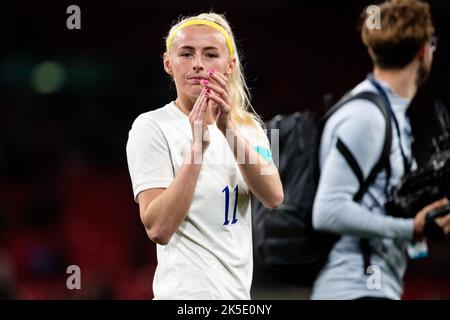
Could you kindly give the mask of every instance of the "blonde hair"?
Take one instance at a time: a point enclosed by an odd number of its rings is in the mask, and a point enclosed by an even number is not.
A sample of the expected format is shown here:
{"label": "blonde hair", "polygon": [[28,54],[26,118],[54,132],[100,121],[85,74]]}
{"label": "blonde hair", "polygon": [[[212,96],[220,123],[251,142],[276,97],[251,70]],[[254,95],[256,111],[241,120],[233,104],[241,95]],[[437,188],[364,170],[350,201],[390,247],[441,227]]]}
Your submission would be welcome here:
{"label": "blonde hair", "polygon": [[[264,123],[256,113],[251,104],[250,99],[250,94],[248,86],[247,86],[242,66],[232,30],[226,18],[222,15],[211,12],[209,13],[202,13],[196,16],[186,17],[182,17],[178,22],[173,25],[166,36],[166,40],[172,32],[174,30],[179,26],[184,23],[191,20],[204,20],[211,21],[221,26],[229,35],[231,39],[233,48],[233,57],[236,61],[235,69],[229,79],[229,88],[230,98],[232,102],[231,111],[231,117],[234,123],[238,125],[245,125],[256,128],[258,123],[262,127],[264,127]],[[166,48],[166,50],[170,50],[170,48]]]}

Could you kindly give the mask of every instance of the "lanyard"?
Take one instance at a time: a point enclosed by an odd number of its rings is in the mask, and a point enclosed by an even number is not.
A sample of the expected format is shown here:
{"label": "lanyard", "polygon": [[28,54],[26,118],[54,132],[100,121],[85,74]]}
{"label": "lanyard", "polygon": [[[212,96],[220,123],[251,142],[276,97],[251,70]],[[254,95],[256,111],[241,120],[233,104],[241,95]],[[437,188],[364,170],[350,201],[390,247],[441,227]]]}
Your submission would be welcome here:
{"label": "lanyard", "polygon": [[385,90],[380,84],[373,76],[372,74],[369,74],[367,78],[372,84],[379,92],[386,102],[392,116],[395,125],[398,138],[399,142],[400,149],[403,161],[404,169],[405,173],[409,173],[411,168],[411,164],[406,156],[406,155],[402,146],[402,142],[401,138],[400,129],[397,118],[396,117],[393,111],[389,100],[387,94]]}

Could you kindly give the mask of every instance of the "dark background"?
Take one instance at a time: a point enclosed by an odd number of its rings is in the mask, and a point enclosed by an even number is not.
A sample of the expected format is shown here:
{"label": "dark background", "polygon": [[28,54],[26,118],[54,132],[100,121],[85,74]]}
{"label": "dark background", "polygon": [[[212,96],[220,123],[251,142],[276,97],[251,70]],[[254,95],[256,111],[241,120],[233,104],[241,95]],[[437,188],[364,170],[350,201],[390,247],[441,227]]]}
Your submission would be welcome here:
{"label": "dark background", "polygon": [[[164,50],[164,38],[173,22],[181,15],[189,15],[211,10],[225,14],[232,25],[241,51],[255,109],[266,121],[278,113],[288,113],[309,109],[322,111],[324,94],[331,93],[337,98],[364,78],[372,68],[356,27],[359,15],[364,7],[378,1],[224,1],[70,1],[18,1],[1,4],[0,14],[0,298],[26,299],[107,298],[124,299],[152,297],[151,284],[156,261],[154,246],[147,238],[139,219],[138,206],[134,203],[126,160],[125,147],[132,121],[141,113],[161,107],[176,97],[174,87],[163,69],[161,57]],[[410,114],[416,141],[414,148],[419,163],[425,158],[432,137],[440,133],[432,109],[437,98],[450,105],[449,21],[450,9],[447,1],[429,1],[440,40],[430,80],[419,92],[411,105]],[[406,277],[405,299],[450,298],[449,245],[431,245],[431,255],[428,259],[412,262]],[[308,290],[274,283],[257,269],[252,292],[254,298],[305,298]],[[66,267],[72,264],[79,265],[82,273],[82,291],[66,289]],[[68,30],[66,9],[71,3],[81,7],[81,30]]]}

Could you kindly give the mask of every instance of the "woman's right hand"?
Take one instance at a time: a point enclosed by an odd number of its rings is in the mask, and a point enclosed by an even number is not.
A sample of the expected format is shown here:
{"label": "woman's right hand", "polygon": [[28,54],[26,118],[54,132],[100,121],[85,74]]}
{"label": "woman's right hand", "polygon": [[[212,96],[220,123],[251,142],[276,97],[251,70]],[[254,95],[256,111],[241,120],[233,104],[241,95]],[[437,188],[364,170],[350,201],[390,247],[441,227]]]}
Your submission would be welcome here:
{"label": "woman's right hand", "polygon": [[194,163],[198,164],[202,163],[202,156],[204,152],[209,144],[209,133],[206,120],[208,104],[207,103],[206,88],[204,88],[198,98],[191,111],[189,115],[189,119],[192,131],[192,135],[193,139],[192,144],[192,150],[194,153]]}

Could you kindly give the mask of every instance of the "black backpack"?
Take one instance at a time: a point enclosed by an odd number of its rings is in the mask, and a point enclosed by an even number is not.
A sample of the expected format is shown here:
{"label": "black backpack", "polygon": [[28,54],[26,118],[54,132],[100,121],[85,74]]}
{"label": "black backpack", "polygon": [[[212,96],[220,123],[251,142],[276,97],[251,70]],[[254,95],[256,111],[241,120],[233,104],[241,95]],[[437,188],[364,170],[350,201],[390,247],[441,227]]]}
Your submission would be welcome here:
{"label": "black backpack", "polygon": [[[319,180],[320,172],[318,155],[322,130],[328,118],[342,106],[352,100],[359,99],[371,100],[380,109],[386,120],[386,132],[382,155],[370,173],[366,181],[354,157],[344,144],[338,138],[337,147],[345,158],[360,182],[360,187],[352,200],[359,202],[380,171],[385,168],[390,176],[389,156],[392,140],[392,132],[389,106],[381,95],[371,92],[362,92],[352,96],[348,94],[330,108],[321,119],[316,112],[305,112],[286,115],[277,115],[267,123],[268,135],[272,129],[279,129],[279,163],[278,167],[284,190],[284,200],[282,205],[275,209],[265,208],[257,199],[252,200],[253,218],[255,266],[260,267],[275,279],[279,281],[308,286],[312,285],[318,273],[326,262],[329,253],[340,236],[335,234],[313,230],[312,223],[312,209],[315,195]],[[370,250],[367,239],[361,239],[361,247],[364,260],[365,270],[370,263]]]}

